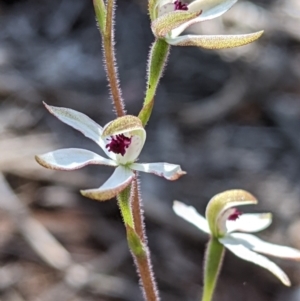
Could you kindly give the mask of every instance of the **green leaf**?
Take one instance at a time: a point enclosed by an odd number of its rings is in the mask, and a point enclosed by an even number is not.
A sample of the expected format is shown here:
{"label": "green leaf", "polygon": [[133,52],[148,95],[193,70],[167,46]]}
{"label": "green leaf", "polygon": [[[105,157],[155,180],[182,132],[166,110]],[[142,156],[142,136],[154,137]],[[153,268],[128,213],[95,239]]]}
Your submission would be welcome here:
{"label": "green leaf", "polygon": [[105,31],[106,21],[106,8],[103,0],[93,0],[94,8],[96,16],[97,21],[100,29],[101,34],[104,35]]}
{"label": "green leaf", "polygon": [[133,228],[128,225],[126,225],[127,234],[127,238],[128,244],[130,249],[136,257],[141,258],[146,258],[146,253],[144,245],[141,239]]}

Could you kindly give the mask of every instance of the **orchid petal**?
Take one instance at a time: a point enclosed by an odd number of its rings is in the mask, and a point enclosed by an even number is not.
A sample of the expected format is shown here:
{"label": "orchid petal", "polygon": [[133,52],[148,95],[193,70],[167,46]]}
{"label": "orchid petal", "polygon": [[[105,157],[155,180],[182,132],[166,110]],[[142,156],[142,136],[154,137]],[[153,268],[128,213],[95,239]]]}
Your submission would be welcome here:
{"label": "orchid petal", "polygon": [[287,259],[291,259],[295,260],[300,261],[300,251],[296,249],[280,245],[270,243],[266,242],[255,236],[250,234],[242,233],[233,233],[229,235],[235,240],[235,241],[249,249],[253,250],[253,251],[280,258]]}
{"label": "orchid petal", "polygon": [[174,201],[173,205],[173,209],[176,214],[187,221],[194,225],[202,231],[208,234],[210,234],[210,232],[207,220],[202,216],[198,213],[194,207],[185,205],[185,204],[178,201]]}
{"label": "orchid petal", "polygon": [[169,180],[176,180],[181,176],[187,173],[183,171],[182,171],[180,166],[178,165],[166,163],[133,163],[130,167],[135,170],[154,174],[165,178]]}
{"label": "orchid petal", "polygon": [[152,22],[151,28],[155,36],[159,38],[165,38],[168,33],[182,25],[187,23],[188,21],[192,21],[201,14],[201,11],[196,12],[182,11],[175,11],[164,14]]}
{"label": "orchid petal", "polygon": [[176,11],[175,10],[175,6],[173,2],[169,0],[163,0],[158,2],[160,3],[158,5],[157,3],[158,9],[158,16],[156,17],[159,17],[163,15],[168,13]]}
{"label": "orchid petal", "polygon": [[[263,34],[263,31],[253,33],[238,35],[186,35],[173,38],[166,38],[166,40],[169,44],[177,46],[194,46],[201,47],[207,49],[223,49],[236,47],[245,45],[255,41]],[[173,37],[173,32],[172,35]]]}
{"label": "orchid petal", "polygon": [[41,155],[37,155],[35,158],[38,163],[44,167],[55,170],[65,170],[65,171],[78,169],[90,164],[94,164],[114,166],[118,165],[114,161],[104,158],[97,154],[93,152],[83,149],[71,148],[66,149],[61,149],[54,151]]}
{"label": "orchid petal", "polygon": [[140,119],[135,116],[127,115],[118,118],[111,122],[106,125],[103,130],[103,137],[112,137],[118,135],[124,135],[127,137],[131,138],[131,142],[123,157],[121,154],[116,154],[112,152],[108,153],[109,157],[121,164],[126,164],[134,162],[138,157],[144,145],[146,138],[146,132],[143,127]]}
{"label": "orchid petal", "polygon": [[81,194],[84,196],[95,200],[102,201],[108,200],[114,197],[119,193],[122,191],[131,183],[135,176],[132,170],[123,166],[118,166],[112,175],[103,185],[96,189],[81,190]]}
{"label": "orchid petal", "polygon": [[45,102],[44,104],[48,111],[56,117],[61,121],[66,124],[81,132],[83,135],[97,143],[108,156],[108,152],[105,147],[105,142],[101,136],[104,129],[98,124],[86,115],[82,113],[75,110],[61,107],[57,107],[48,105]]}
{"label": "orchid petal", "polygon": [[191,2],[188,6],[188,11],[191,12],[196,12],[201,11],[201,14],[192,20],[190,20],[186,22],[177,28],[172,31],[171,35],[172,39],[180,35],[184,30],[190,26],[195,23],[204,21],[212,19],[218,17],[223,14],[231,8],[237,1],[238,0],[199,0]]}
{"label": "orchid petal", "polygon": [[238,0],[198,0],[191,2],[188,6],[188,11],[193,12],[202,11],[202,13],[198,18],[197,16],[198,21],[203,21],[212,19],[220,16],[230,9],[237,1]]}
{"label": "orchid petal", "polygon": [[120,155],[121,154],[116,155],[116,160],[121,164],[125,164],[133,162],[137,159],[144,145],[144,140],[141,136],[133,134],[131,137],[131,142],[129,146],[126,151],[125,155],[124,156]]}
{"label": "orchid petal", "polygon": [[268,213],[250,214],[243,214],[239,216],[236,220],[226,220],[226,225],[227,231],[228,233],[236,231],[247,232],[257,232],[266,229],[272,222],[272,214]]}
{"label": "orchid petal", "polygon": [[233,235],[229,235],[225,237],[218,240],[228,249],[238,257],[244,260],[251,262],[264,268],[268,270],[272,273],[278,278],[279,278],[284,285],[289,286],[291,285],[290,281],[288,277],[283,271],[283,270],[274,263],[264,256],[258,254],[248,249],[245,245],[241,244],[240,243],[239,241],[232,237],[231,236]]}

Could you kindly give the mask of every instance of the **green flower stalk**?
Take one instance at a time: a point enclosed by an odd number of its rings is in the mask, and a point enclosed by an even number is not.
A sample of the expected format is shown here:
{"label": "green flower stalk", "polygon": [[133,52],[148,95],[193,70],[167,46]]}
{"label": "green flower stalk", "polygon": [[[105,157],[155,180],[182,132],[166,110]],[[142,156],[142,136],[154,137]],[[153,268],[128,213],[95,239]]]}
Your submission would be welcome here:
{"label": "green flower stalk", "polygon": [[257,232],[266,228],[272,223],[272,217],[271,213],[245,214],[236,209],[237,206],[257,204],[257,199],[251,194],[243,190],[229,190],[214,196],[209,202],[206,209],[206,219],[199,214],[194,208],[177,201],[174,202],[173,209],[175,213],[211,236],[206,253],[205,262],[203,301],[211,301],[222,262],[224,247],[228,249],[238,257],[244,260],[251,262],[268,270],[276,276],[284,285],[289,286],[291,285],[289,278],[280,267],[266,257],[258,253],[286,259],[300,261],[300,251],[296,249],[266,242],[253,235],[247,233]]}
{"label": "green flower stalk", "polygon": [[152,45],[149,57],[148,67],[146,95],[145,96],[143,107],[138,116],[141,120],[143,125],[145,126],[149,120],[151,115],[154,104],[154,98],[157,88],[158,84],[163,72],[164,67],[165,67],[170,49],[170,45],[161,39],[157,39]]}

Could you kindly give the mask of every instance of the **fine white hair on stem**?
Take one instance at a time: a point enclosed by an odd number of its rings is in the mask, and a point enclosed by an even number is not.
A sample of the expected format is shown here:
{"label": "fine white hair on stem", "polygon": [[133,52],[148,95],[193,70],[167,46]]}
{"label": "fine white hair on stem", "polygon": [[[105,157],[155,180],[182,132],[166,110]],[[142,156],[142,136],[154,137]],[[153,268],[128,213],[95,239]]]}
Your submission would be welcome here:
{"label": "fine white hair on stem", "polygon": [[[116,5],[115,0],[107,0],[107,7],[110,3],[112,6],[111,15],[107,15],[106,22],[106,31],[102,37],[103,60],[104,64],[108,81],[109,82],[108,86],[110,90],[110,94],[113,102],[115,114],[119,117],[126,114],[124,102],[122,97],[122,93],[120,87],[120,80],[119,80],[117,64],[115,53],[115,42],[114,35],[115,31],[114,28],[115,22],[114,17],[115,19],[115,13]],[[107,32],[108,25],[107,27],[108,22],[111,22],[111,32]]]}
{"label": "fine white hair on stem", "polygon": [[[147,63],[147,76],[146,81],[147,79],[147,85],[146,90],[150,89],[149,88],[150,80],[150,76],[152,60],[151,59],[153,56],[154,47],[155,47],[157,40],[151,44],[148,58]],[[158,82],[163,77],[164,71],[166,67],[168,60],[170,52],[169,50],[168,52],[165,59],[163,66],[160,71],[160,73],[158,78]]]}

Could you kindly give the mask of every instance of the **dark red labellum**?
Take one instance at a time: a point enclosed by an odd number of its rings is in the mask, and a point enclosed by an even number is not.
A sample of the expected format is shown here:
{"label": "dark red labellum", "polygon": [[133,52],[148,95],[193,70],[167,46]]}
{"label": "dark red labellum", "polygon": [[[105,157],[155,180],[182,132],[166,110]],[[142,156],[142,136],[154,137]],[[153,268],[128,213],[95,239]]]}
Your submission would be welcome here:
{"label": "dark red labellum", "polygon": [[124,134],[119,134],[121,135],[111,136],[110,141],[106,146],[107,150],[112,152],[116,154],[120,154],[123,156],[125,155],[126,151],[126,149],[130,146],[131,142],[131,136],[130,138],[125,136]]}
{"label": "dark red labellum", "polygon": [[177,0],[174,2],[175,8],[175,10],[186,10],[184,11],[188,10],[188,8],[187,4],[180,2],[182,1]]}

